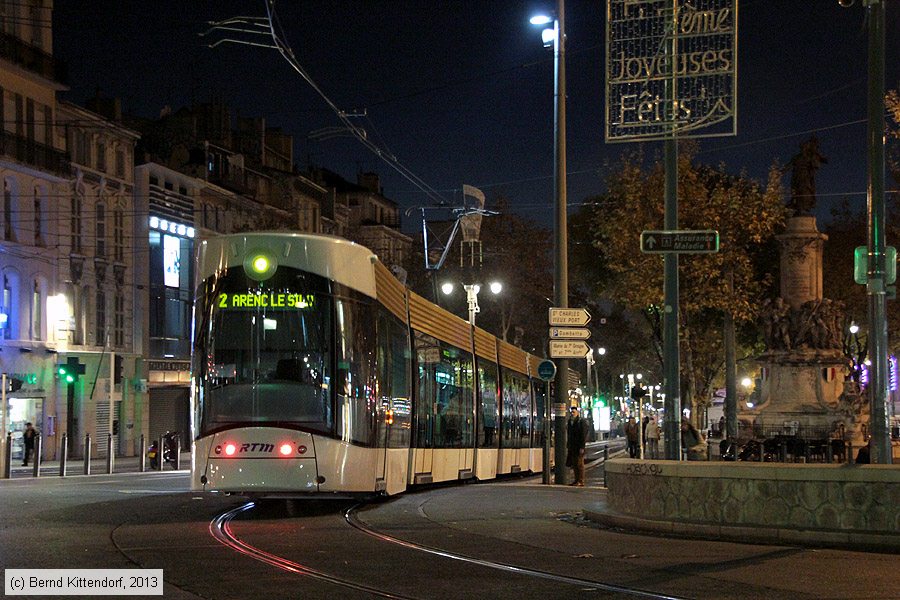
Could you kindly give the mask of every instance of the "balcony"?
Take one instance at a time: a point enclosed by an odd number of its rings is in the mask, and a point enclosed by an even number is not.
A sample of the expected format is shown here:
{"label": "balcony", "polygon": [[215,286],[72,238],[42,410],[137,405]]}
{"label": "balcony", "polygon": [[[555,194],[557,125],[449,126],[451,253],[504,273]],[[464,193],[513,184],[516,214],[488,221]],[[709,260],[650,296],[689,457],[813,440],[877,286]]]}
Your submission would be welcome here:
{"label": "balcony", "polygon": [[51,55],[34,46],[25,43],[20,39],[12,35],[0,32],[0,58],[7,60],[29,71],[48,79],[64,85],[67,84],[68,75],[66,65]]}
{"label": "balcony", "polygon": [[37,142],[0,130],[0,155],[11,158],[40,170],[46,171],[65,176],[70,173],[70,166],[68,154],[64,152]]}

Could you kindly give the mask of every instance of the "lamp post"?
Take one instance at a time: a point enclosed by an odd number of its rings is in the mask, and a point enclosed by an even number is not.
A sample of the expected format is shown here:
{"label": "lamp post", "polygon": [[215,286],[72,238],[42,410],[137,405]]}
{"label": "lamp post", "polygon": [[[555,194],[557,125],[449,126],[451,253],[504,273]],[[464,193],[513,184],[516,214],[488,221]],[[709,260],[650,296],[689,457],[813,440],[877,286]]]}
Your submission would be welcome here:
{"label": "lamp post", "polygon": [[[475,315],[480,312],[480,308],[478,304],[478,295],[481,289],[481,284],[463,284],[463,289],[466,291],[469,322],[473,327],[475,324]],[[502,290],[502,283],[494,281],[489,284],[490,291],[495,295],[499,294]],[[442,292],[446,295],[452,294],[455,286],[450,282],[446,282],[441,285]]]}
{"label": "lamp post", "polygon": [[[555,252],[555,279],[554,300],[557,308],[568,308],[566,180],[565,57],[565,19],[564,0],[557,0],[556,18],[552,19],[553,29],[543,31],[542,38],[546,47],[551,30],[554,53],[554,129],[555,133],[554,154],[555,161],[554,178],[555,200],[554,240]],[[565,484],[566,432],[565,410],[568,399],[568,359],[559,359],[555,382],[556,392],[554,431],[556,437],[555,460],[555,484]],[[536,16],[531,19],[531,23],[537,25],[547,25],[552,21],[548,16]]]}

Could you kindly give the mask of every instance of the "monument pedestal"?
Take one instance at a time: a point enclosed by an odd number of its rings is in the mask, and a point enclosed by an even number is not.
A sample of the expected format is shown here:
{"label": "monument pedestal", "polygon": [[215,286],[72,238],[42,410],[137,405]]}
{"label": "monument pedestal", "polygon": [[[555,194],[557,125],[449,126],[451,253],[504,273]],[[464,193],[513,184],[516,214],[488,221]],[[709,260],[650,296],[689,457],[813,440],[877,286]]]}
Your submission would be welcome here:
{"label": "monument pedestal", "polygon": [[754,430],[764,437],[779,435],[796,435],[806,439],[842,438],[857,447],[862,444],[863,400],[855,383],[846,379],[846,363],[837,352],[830,354],[809,352],[803,357],[799,351],[788,355],[770,354],[760,358],[765,358],[759,403],[743,411],[744,419],[752,419]]}
{"label": "monument pedestal", "polygon": [[741,415],[745,420],[752,420],[754,429],[761,436],[796,435],[805,439],[819,439],[839,436],[855,445],[862,444],[862,423],[867,417],[856,382],[845,381],[848,370],[847,360],[843,353],[843,310],[840,305],[823,297],[822,274],[822,253],[827,236],[818,232],[814,216],[798,216],[788,220],[785,233],[777,236],[780,246],[780,282],[781,296],[766,306],[764,320],[767,350],[759,359],[764,369],[758,404],[742,410]]}

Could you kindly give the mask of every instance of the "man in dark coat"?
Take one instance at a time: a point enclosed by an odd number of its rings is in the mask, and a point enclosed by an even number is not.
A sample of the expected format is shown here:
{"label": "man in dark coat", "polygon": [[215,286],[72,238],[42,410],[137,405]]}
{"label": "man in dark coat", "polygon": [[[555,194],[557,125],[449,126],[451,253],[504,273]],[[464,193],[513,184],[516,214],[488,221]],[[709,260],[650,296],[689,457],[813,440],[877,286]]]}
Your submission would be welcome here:
{"label": "man in dark coat", "polygon": [[585,451],[589,425],[585,419],[581,417],[579,407],[572,407],[567,432],[567,447],[568,453],[567,464],[571,465],[574,471],[574,482],[570,485],[577,486],[584,486],[585,464]]}

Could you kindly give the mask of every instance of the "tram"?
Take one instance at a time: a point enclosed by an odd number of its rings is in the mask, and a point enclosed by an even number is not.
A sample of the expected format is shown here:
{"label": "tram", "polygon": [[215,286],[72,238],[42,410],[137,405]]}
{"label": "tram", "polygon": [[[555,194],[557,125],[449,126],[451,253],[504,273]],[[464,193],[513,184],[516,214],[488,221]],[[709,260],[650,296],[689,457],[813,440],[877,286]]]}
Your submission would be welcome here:
{"label": "tram", "polygon": [[394,495],[416,485],[472,479],[487,480],[504,474],[542,470],[544,384],[537,377],[539,359],[425,300],[401,284],[369,249],[344,239],[322,235],[262,232],[227,235],[203,241],[197,251],[192,363],[192,489],[262,497],[351,496]]}

